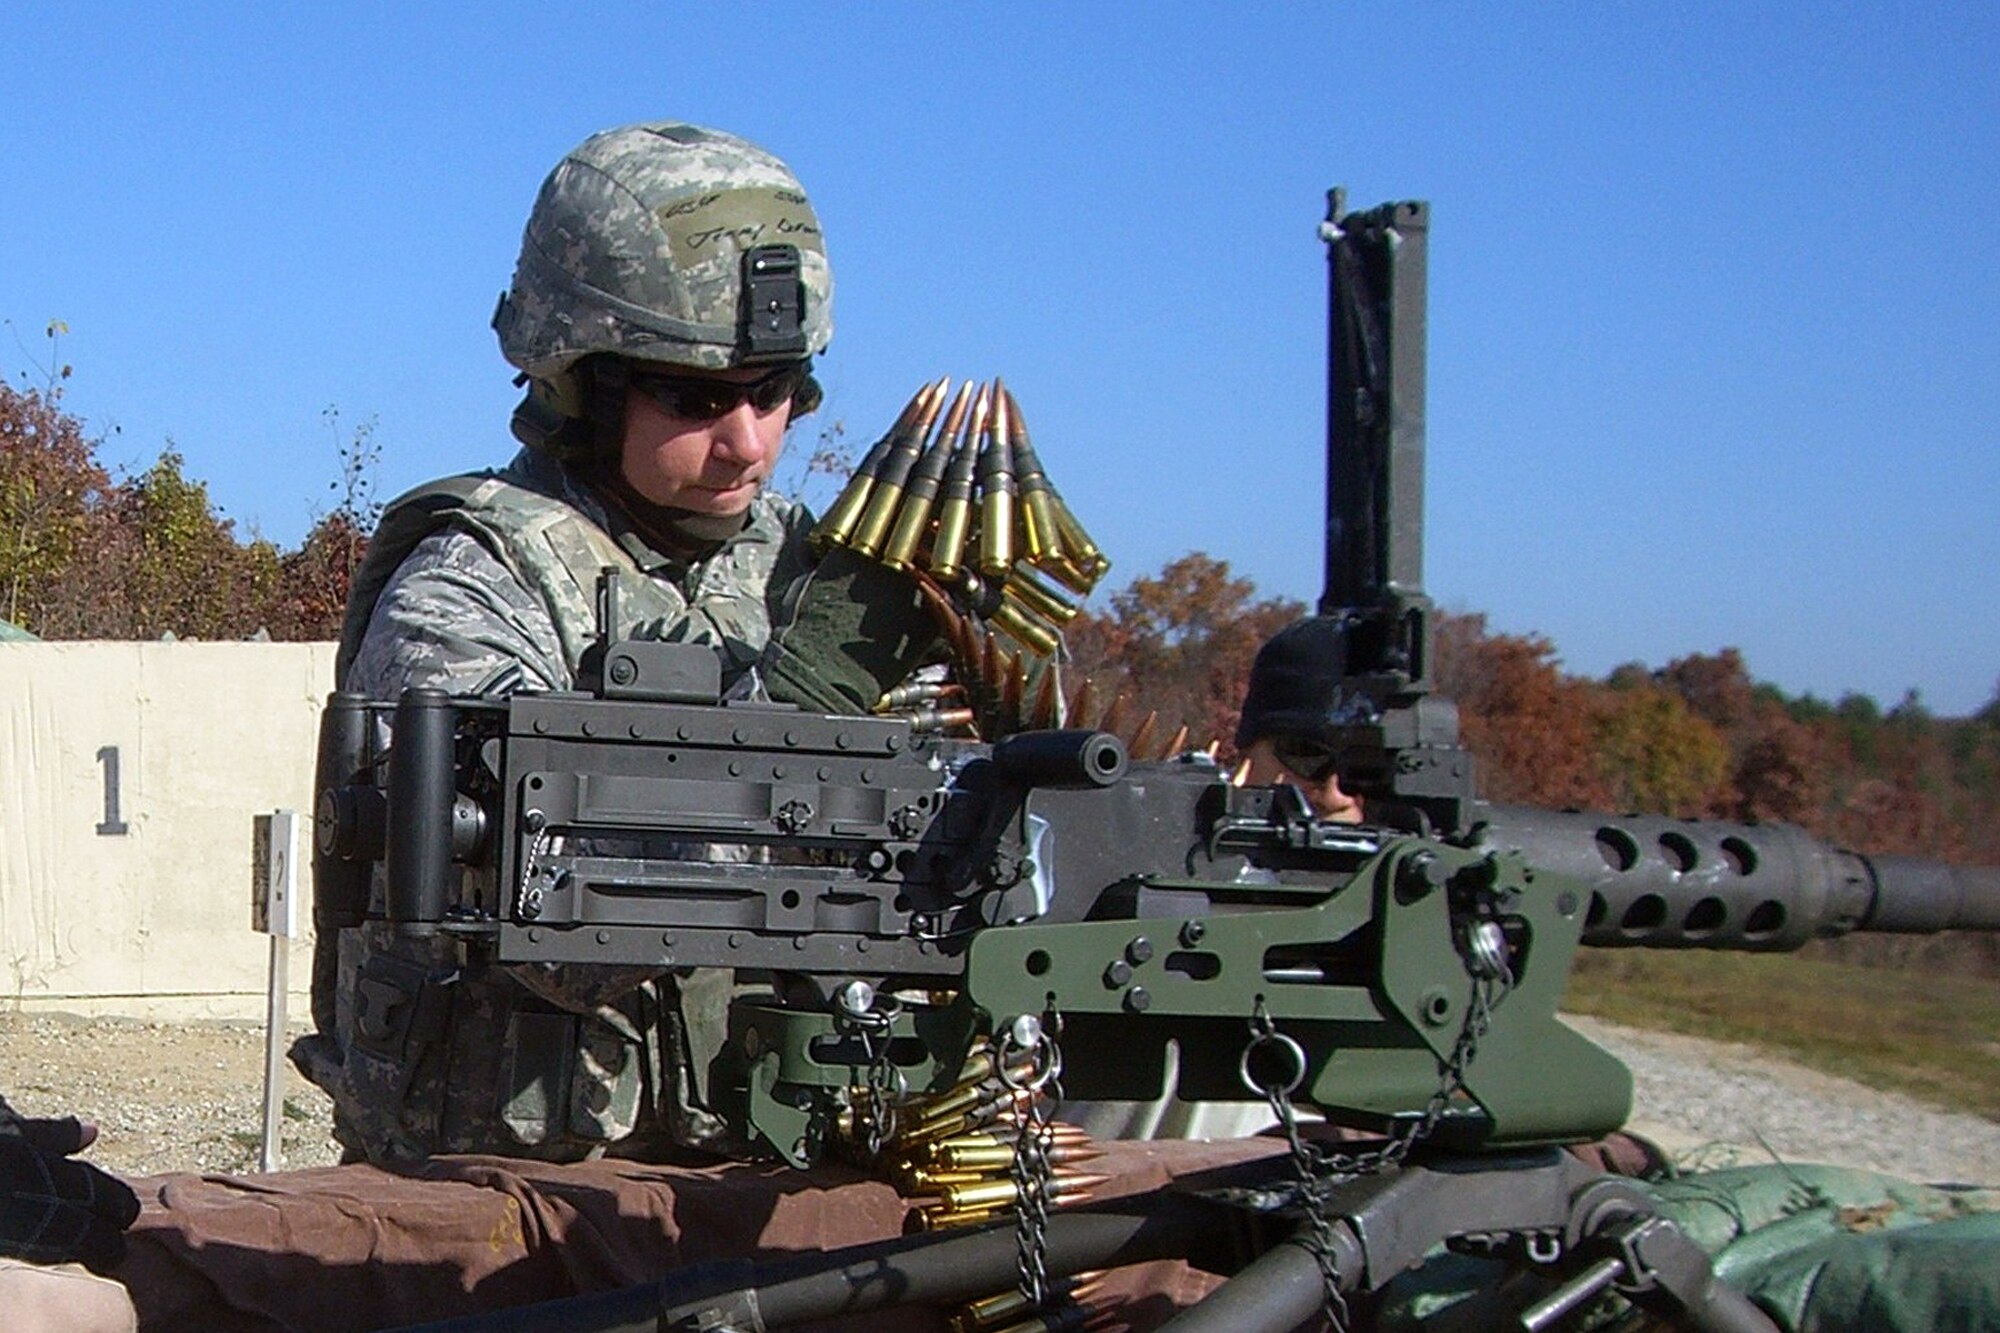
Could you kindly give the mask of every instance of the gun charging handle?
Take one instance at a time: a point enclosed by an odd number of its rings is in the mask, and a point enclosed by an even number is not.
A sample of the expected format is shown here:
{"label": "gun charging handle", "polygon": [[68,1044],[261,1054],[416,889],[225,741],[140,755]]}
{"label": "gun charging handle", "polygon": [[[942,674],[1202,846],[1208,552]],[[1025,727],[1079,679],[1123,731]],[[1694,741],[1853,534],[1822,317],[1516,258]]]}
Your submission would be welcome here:
{"label": "gun charging handle", "polygon": [[403,936],[422,937],[433,935],[446,913],[452,872],[454,809],[456,802],[454,763],[456,712],[449,695],[437,689],[406,689],[395,709],[394,734],[388,762],[388,804],[385,838],[385,915]]}
{"label": "gun charging handle", "polygon": [[369,716],[365,696],[340,690],[330,694],[321,715],[316,760],[313,865],[313,917],[316,932],[359,926],[367,912],[370,866],[380,850],[383,810],[373,785],[357,783],[367,763]]}

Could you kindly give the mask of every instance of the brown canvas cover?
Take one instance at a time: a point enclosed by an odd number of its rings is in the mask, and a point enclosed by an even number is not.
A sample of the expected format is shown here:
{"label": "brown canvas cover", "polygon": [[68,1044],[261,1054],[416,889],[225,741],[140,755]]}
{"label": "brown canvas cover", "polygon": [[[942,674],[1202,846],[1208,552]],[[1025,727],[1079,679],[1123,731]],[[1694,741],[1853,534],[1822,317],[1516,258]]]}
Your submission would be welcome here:
{"label": "brown canvas cover", "polygon": [[[132,1290],[144,1330],[327,1333],[392,1328],[652,1282],[682,1266],[727,1259],[765,1260],[894,1238],[910,1229],[912,1208],[889,1184],[840,1167],[800,1171],[769,1164],[662,1165],[618,1160],[564,1165],[490,1157],[435,1158],[397,1173],[361,1165],[261,1175],[167,1175],[131,1181],[145,1205],[117,1275]],[[1263,1138],[1232,1143],[1108,1143],[1092,1170],[1110,1178],[1095,1194],[1107,1199],[1160,1188],[1179,1178],[1283,1152],[1282,1143]],[[1170,1262],[1125,1269],[1092,1301],[1115,1305],[1134,1329],[1152,1328],[1214,1287],[1217,1279]],[[910,1311],[893,1320],[875,1316],[848,1327],[942,1329],[944,1311]]]}

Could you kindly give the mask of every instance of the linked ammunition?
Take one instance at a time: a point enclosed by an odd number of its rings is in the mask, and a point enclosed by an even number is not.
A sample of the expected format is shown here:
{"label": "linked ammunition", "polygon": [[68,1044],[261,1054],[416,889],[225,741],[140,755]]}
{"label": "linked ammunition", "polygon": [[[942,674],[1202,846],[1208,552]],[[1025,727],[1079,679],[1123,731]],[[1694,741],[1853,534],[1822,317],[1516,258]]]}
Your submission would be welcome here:
{"label": "linked ammunition", "polygon": [[986,425],[979,461],[980,504],[979,569],[993,579],[1003,578],[1014,564],[1014,534],[1016,486],[1010,424],[1006,397],[1002,395]]}
{"label": "linked ammunition", "polygon": [[1163,759],[1182,753],[1186,748],[1189,736],[1189,728],[1183,723],[1177,730],[1161,753],[1159,757]]}
{"label": "linked ammunition", "polygon": [[976,712],[970,708],[939,709],[934,707],[926,707],[907,714],[913,733],[925,735],[940,734],[972,727],[976,721]]}
{"label": "linked ammunition", "polygon": [[1062,700],[1057,678],[1060,673],[1053,660],[1043,673],[1028,717],[1032,726],[1047,728],[1061,727],[1065,721],[1061,708]]}
{"label": "linked ammunition", "polygon": [[1031,1315],[1003,1326],[991,1329],[989,1333],[1080,1333],[1097,1314],[1083,1305],[1065,1304],[1052,1310]]}
{"label": "linked ammunition", "polygon": [[[985,1129],[935,1141],[928,1145],[926,1150],[932,1157],[948,1149],[968,1148],[981,1149],[999,1147],[1011,1152],[1021,1133],[1011,1130],[1003,1132],[990,1129]],[[1092,1146],[1093,1142],[1081,1128],[1062,1122],[1052,1122],[1047,1128],[1052,1141],[1067,1146]]]}
{"label": "linked ammunition", "polygon": [[1123,738],[1123,729],[1129,705],[1128,697],[1121,693],[1114,698],[1097,728]]}
{"label": "linked ammunition", "polygon": [[1005,584],[1006,592],[1018,599],[1043,618],[1057,624],[1066,625],[1076,617],[1081,608],[1041,581],[1032,566],[1018,562]]}
{"label": "linked ammunition", "polygon": [[[1011,1205],[1019,1198],[1019,1190],[1012,1180],[999,1180],[976,1185],[947,1186],[942,1191],[945,1208],[950,1211],[960,1211],[969,1208],[990,1208]],[[1058,1172],[1047,1182],[1047,1194],[1051,1201],[1074,1202],[1088,1196],[1091,1191],[1110,1180],[1109,1176]]]}
{"label": "linked ammunition", "polygon": [[1028,684],[1028,652],[1010,653],[1003,646],[1002,650],[1004,673],[1001,695],[1001,706],[1004,718],[1017,719],[1021,717]]}
{"label": "linked ammunition", "polygon": [[1149,747],[1153,741],[1158,721],[1157,711],[1149,711],[1128,743],[1127,750],[1133,758],[1151,758]]}
{"label": "linked ammunition", "polygon": [[1000,391],[1007,413],[1023,517],[1024,543],[1029,560],[1037,564],[1062,557],[1063,547],[1054,509],[1050,501],[1051,486],[1032,445],[1023,415],[1012,396],[1003,387]]}
{"label": "linked ammunition", "polygon": [[1079,687],[1076,696],[1070,701],[1067,711],[1068,716],[1075,726],[1088,728],[1096,725],[1092,716],[1097,702],[1095,681],[1086,676]]}
{"label": "linked ammunition", "polygon": [[996,1214],[994,1209],[987,1208],[954,1210],[941,1207],[921,1209],[917,1215],[919,1228],[926,1231],[944,1230],[953,1227],[982,1224],[994,1220]]}
{"label": "linked ammunition", "polygon": [[1088,577],[1093,585],[1110,569],[1110,562],[1090,538],[1060,495],[1051,488],[1049,494],[1057,527],[1061,534],[1064,556],[1076,571]]}
{"label": "linked ammunition", "polygon": [[941,393],[948,382],[946,378],[925,386],[910,400],[888,432],[870,448],[847,485],[812,533],[810,540],[816,550],[847,543],[864,514],[876,476],[888,454],[911,427],[929,399]]}
{"label": "linked ammunition", "polygon": [[[912,564],[929,526],[932,508],[951,458],[958,433],[953,417],[949,416],[909,475],[894,527],[883,549],[882,560],[892,569],[906,569]],[[986,412],[989,391],[982,385],[972,403],[971,430],[976,432]],[[955,403],[951,412],[956,414],[960,407]]]}
{"label": "linked ammunition", "polygon": [[1054,657],[1061,643],[1059,631],[1044,624],[1020,602],[1003,592],[1002,600],[990,617],[993,623],[1022,645],[1045,657]]}
{"label": "linked ammunition", "polygon": [[878,715],[899,710],[936,704],[945,699],[964,696],[963,686],[954,682],[941,680],[911,682],[896,686],[884,693],[871,710]]}
{"label": "linked ammunition", "polygon": [[[1019,1318],[1032,1308],[1026,1295],[1017,1287],[969,1302],[951,1321],[951,1327],[959,1333],[996,1333],[999,1328]],[[1093,1272],[1066,1279],[1053,1279],[1049,1288],[1052,1299],[1078,1303],[1101,1286],[1101,1272]]]}
{"label": "linked ammunition", "polygon": [[[983,1147],[970,1146],[940,1148],[932,1157],[943,1170],[987,1170],[1010,1167],[1016,1155],[1015,1146],[995,1144]],[[1103,1156],[1101,1149],[1066,1143],[1054,1145],[1045,1154],[1052,1165],[1079,1165]]]}
{"label": "linked ammunition", "polygon": [[[960,432],[954,444],[937,499],[938,520],[929,565],[936,578],[947,583],[955,579],[963,566],[964,552],[968,541],[976,470],[979,459],[979,434],[969,429]],[[985,428],[990,422],[990,415],[979,423]],[[966,425],[972,426],[969,416]]]}
{"label": "linked ammunition", "polygon": [[[879,554],[889,527],[904,498],[904,484],[918,460],[949,381],[940,379],[922,408],[883,459],[877,472],[864,516],[856,526],[850,545],[861,554],[873,557]],[[947,438],[955,428],[953,419],[964,411],[972,390],[971,382],[966,382],[952,403],[944,431]]]}

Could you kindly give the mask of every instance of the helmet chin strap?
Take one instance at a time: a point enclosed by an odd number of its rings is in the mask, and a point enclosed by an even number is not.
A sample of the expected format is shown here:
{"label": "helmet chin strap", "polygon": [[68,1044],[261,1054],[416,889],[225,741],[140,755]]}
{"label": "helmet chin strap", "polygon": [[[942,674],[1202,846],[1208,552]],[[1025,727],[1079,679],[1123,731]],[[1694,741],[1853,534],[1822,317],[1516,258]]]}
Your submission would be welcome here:
{"label": "helmet chin strap", "polygon": [[714,515],[659,504],[643,496],[630,483],[615,460],[601,458],[588,472],[594,488],[629,522],[637,533],[661,553],[685,558],[699,555],[742,531],[749,520],[749,511],[731,515]]}

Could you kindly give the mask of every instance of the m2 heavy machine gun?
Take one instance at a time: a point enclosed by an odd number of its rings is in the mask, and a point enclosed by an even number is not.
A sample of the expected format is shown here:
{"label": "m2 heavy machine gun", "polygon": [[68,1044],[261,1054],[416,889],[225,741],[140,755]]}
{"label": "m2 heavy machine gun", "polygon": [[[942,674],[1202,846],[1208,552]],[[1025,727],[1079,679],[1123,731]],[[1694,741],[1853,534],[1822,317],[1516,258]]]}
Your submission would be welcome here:
{"label": "m2 heavy machine gun", "polygon": [[[989,744],[922,735],[900,718],[822,716],[775,704],[721,703],[716,661],[705,648],[607,640],[590,690],[490,700],[413,689],[393,706],[335,694],[322,720],[316,890],[322,927],[378,916],[411,934],[453,936],[475,963],[729,969],[765,984],[736,1003],[715,1078],[731,1090],[740,1133],[795,1164],[937,1124],[965,1070],[982,1061],[1019,1092],[1056,1079],[1070,1099],[1160,1097],[1172,1046],[1181,1098],[1269,1102],[1293,1137],[1303,1246],[1278,1246],[1183,1320],[1188,1327],[1290,1327],[1338,1289],[1376,1289],[1437,1242],[1478,1243],[1553,1275],[1529,1325],[1540,1328],[1607,1284],[1657,1296],[1702,1327],[1767,1328],[1761,1315],[1712,1281],[1704,1257],[1638,1198],[1551,1149],[1615,1130],[1631,1110],[1628,1071],[1555,1017],[1578,945],[1781,950],[1851,930],[2000,929],[2000,883],[1994,873],[1854,855],[1787,828],[1501,808],[1480,802],[1450,704],[1431,693],[1431,611],[1421,580],[1426,204],[1403,202],[1351,213],[1329,195],[1329,409],[1325,619],[1345,660],[1329,709],[1344,782],[1364,793],[1370,824],[1321,823],[1294,788],[1239,787],[1205,754],[1137,763],[1104,731],[1029,731]],[[1068,1272],[1138,1255],[1133,1230],[1081,1215],[1036,1221],[1037,1265]],[[1293,1107],[1381,1136],[1365,1152],[1338,1154],[1300,1139]],[[833,1262],[819,1270],[813,1314],[861,1308],[866,1299]],[[687,1295],[691,1319],[736,1293]],[[389,747],[373,719],[393,712]]]}

